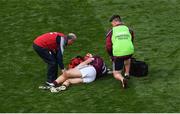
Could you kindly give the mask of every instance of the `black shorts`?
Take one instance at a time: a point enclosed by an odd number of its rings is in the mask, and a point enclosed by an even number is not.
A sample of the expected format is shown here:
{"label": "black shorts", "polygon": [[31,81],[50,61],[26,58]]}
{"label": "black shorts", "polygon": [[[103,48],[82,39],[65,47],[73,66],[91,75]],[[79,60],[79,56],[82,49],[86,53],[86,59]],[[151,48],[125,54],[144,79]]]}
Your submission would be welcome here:
{"label": "black shorts", "polygon": [[131,55],[129,55],[125,57],[116,57],[113,62],[113,71],[119,71],[123,69],[124,65],[124,61],[129,59],[133,56]]}

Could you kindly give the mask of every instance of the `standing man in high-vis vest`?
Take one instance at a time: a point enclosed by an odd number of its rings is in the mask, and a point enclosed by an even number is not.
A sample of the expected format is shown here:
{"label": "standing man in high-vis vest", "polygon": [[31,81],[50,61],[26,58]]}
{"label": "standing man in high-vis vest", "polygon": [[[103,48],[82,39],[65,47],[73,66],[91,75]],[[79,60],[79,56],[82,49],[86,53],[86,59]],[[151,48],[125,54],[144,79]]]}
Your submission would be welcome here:
{"label": "standing man in high-vis vest", "polygon": [[[125,88],[127,87],[127,83],[129,78],[130,80],[130,76],[129,74],[130,68],[131,56],[133,55],[134,51],[133,41],[134,37],[134,32],[128,28],[128,27],[123,24],[120,16],[118,15],[113,15],[110,19],[110,21],[112,25],[112,29],[108,31],[107,35],[106,36],[106,49],[108,53],[112,60],[113,64],[113,74],[114,78],[121,81],[122,83],[122,87]],[[125,67],[125,73],[123,78],[122,71],[123,67]]]}
{"label": "standing man in high-vis vest", "polygon": [[34,50],[36,51],[39,56],[43,59],[46,64],[47,62],[48,67],[47,74],[47,80],[46,84],[47,86],[51,86],[53,81],[57,78],[58,68],[58,64],[60,68],[63,73],[65,69],[64,70],[63,57],[63,53],[64,49],[67,45],[71,45],[77,38],[75,34],[74,33],[70,33],[67,35],[62,34],[64,33],[56,32],[48,32],[50,33],[41,34],[43,35],[39,36],[34,40],[33,45]]}

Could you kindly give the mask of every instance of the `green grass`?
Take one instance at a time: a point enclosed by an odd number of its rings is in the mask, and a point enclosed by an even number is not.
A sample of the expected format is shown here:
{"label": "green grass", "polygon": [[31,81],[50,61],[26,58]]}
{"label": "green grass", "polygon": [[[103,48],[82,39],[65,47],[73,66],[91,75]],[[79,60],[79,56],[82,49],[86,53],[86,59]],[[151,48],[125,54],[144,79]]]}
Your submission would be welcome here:
{"label": "green grass", "polygon": [[[100,0],[33,0],[0,0],[0,43],[0,112],[180,112],[180,76],[180,42],[179,37],[180,29],[180,1],[176,0]],[[33,50],[32,45],[33,40],[38,36],[43,33],[51,31],[58,31],[66,33],[71,32],[77,33],[78,37],[78,41],[66,49],[64,55],[64,61],[66,65],[71,58],[77,55],[83,55],[89,52],[103,56],[110,68],[111,64],[105,49],[105,35],[106,31],[110,26],[108,19],[113,14],[118,14],[122,15],[124,22],[135,30],[136,35],[135,46],[136,51],[134,56],[140,60],[145,60],[149,65],[149,76],[142,78],[138,78],[132,77],[129,83],[130,88],[124,90],[120,87],[120,83],[110,75],[106,77],[89,84],[81,84],[73,86],[63,93],[53,94],[46,91],[41,91],[37,88],[46,80],[46,66]]]}

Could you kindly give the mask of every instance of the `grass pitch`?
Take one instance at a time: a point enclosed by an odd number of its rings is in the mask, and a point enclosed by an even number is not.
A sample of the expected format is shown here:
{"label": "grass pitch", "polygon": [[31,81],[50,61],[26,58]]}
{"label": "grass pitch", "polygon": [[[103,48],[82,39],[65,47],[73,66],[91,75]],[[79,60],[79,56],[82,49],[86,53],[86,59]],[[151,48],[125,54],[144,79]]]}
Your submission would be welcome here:
{"label": "grass pitch", "polygon": [[[180,38],[179,40],[180,26],[180,1],[176,0],[100,0],[30,0],[0,0],[0,62],[0,112],[86,112],[180,112],[180,57]],[[138,78],[132,77],[129,83],[130,88],[124,90],[120,87],[120,83],[110,75],[107,76],[90,84],[83,85],[81,84],[73,86],[63,93],[53,94],[49,92],[39,90],[37,86],[42,85],[46,78],[46,66],[33,50],[32,45],[33,40],[38,36],[46,32],[53,31],[59,31],[64,33],[73,32],[77,33],[78,39],[72,46],[65,49],[64,58],[64,62],[67,66],[69,60],[76,55],[83,55],[88,52],[100,55],[105,59],[109,67],[112,67],[105,49],[105,34],[107,29],[110,28],[109,17],[113,14],[120,14],[123,18],[124,22],[135,30],[135,58],[146,61],[149,65],[149,76],[142,78]]]}

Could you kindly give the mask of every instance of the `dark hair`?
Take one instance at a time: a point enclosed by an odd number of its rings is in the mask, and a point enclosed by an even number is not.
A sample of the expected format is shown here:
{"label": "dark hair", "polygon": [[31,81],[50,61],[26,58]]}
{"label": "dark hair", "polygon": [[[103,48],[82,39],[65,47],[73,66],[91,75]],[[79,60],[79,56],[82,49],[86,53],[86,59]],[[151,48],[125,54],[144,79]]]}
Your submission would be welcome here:
{"label": "dark hair", "polygon": [[111,22],[115,19],[119,19],[117,20],[122,21],[120,16],[118,15],[114,15],[110,18],[109,22]]}

